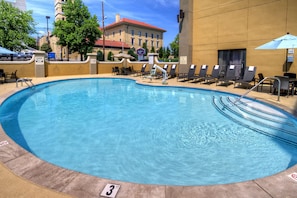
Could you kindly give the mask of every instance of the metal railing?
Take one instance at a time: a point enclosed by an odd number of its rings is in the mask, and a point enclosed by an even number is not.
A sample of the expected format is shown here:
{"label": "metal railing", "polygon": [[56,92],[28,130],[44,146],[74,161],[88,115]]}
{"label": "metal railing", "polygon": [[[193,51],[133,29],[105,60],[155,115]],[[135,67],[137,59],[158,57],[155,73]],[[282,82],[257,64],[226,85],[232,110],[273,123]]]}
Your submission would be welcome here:
{"label": "metal railing", "polygon": [[232,104],[234,105],[248,94],[260,85],[266,80],[269,79],[273,79],[278,80],[278,94],[277,101],[280,101],[280,92],[281,82],[279,78],[277,77],[265,77],[250,89],[248,91],[241,95],[241,97],[236,99]]}

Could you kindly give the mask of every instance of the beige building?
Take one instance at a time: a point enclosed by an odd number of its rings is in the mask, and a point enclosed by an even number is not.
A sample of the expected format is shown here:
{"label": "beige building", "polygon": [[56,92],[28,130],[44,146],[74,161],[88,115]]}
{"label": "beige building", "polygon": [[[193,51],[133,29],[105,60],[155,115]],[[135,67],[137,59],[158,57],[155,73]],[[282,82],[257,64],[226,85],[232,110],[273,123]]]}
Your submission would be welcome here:
{"label": "beige building", "polygon": [[[224,66],[232,64],[239,65],[243,67],[251,65],[257,66],[257,73],[262,73],[266,76],[282,75],[285,71],[297,73],[297,60],[293,58],[293,62],[286,64],[286,50],[255,50],[255,48],[276,38],[284,35],[288,32],[297,36],[297,0],[193,0],[180,0],[180,9],[179,18],[180,32],[179,36],[180,46],[180,69],[186,71],[191,63],[198,65],[207,64],[211,66],[215,64],[219,64]],[[293,57],[297,50],[289,50],[289,56]]]}
{"label": "beige building", "polygon": [[[137,49],[142,47],[145,42],[149,51],[153,48],[157,51],[161,47],[163,47],[163,34],[166,30],[146,23],[130,19],[125,18],[121,19],[119,14],[117,13],[115,22],[104,27],[104,32],[101,27],[101,31],[105,33],[105,42],[103,42],[103,37],[98,40],[95,45],[93,51],[97,52],[98,50],[103,51],[103,45],[105,49],[105,57],[108,57],[108,53],[111,52],[115,54],[121,53],[123,51],[127,52],[131,48]],[[56,59],[67,58],[67,49],[56,44],[58,38],[50,35],[50,45],[52,49],[56,54]],[[55,0],[55,21],[60,20],[66,20],[63,14],[62,5],[68,0]],[[77,54],[70,54],[71,59],[78,59],[81,57]],[[45,37],[40,40],[40,46],[46,41]]]}
{"label": "beige building", "polygon": [[130,19],[124,18],[121,19],[119,13],[118,15],[117,13],[115,22],[105,27],[105,36],[106,40],[123,42],[131,47],[133,47],[137,49],[142,47],[145,42],[148,48],[150,51],[153,47],[156,50],[163,46],[163,33],[167,31],[165,30],[157,27],[146,23]]}

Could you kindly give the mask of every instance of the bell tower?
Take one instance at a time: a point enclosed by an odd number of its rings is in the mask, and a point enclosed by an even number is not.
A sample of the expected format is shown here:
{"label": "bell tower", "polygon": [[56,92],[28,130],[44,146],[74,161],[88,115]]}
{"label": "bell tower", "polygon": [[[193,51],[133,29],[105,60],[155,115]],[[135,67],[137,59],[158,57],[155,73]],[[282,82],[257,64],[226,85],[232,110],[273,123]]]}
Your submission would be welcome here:
{"label": "bell tower", "polygon": [[55,21],[60,20],[65,20],[64,13],[63,15],[62,5],[68,1],[66,0],[55,0]]}

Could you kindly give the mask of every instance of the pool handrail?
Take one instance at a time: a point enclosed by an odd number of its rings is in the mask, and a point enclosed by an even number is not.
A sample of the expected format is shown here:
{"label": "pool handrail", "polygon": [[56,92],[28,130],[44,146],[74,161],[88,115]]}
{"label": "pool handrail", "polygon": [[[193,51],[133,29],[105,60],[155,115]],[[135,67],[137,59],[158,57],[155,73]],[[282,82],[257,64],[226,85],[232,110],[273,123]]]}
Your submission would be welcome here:
{"label": "pool handrail", "polygon": [[277,101],[280,101],[280,90],[281,84],[280,84],[281,82],[279,78],[277,77],[266,77],[260,81],[250,89],[248,91],[241,95],[242,96],[238,98],[233,102],[233,106],[234,105],[249,93],[256,88],[263,82],[268,79],[273,79],[278,80],[278,94]]}

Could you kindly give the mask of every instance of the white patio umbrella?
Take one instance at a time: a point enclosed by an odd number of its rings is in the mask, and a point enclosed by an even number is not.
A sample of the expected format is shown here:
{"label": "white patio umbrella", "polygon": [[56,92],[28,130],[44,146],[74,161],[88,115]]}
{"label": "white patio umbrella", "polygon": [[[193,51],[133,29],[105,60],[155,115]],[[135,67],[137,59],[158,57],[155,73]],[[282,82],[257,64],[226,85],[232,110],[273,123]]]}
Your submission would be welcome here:
{"label": "white patio umbrella", "polygon": [[255,48],[257,50],[271,50],[282,49],[286,49],[286,71],[287,69],[287,63],[288,49],[290,49],[297,48],[297,36],[292,35],[288,33],[286,35],[282,36],[271,41]]}
{"label": "white patio umbrella", "polygon": [[134,59],[134,57],[128,54],[120,53],[115,55],[112,57],[119,58],[123,58],[130,59]]}

